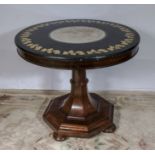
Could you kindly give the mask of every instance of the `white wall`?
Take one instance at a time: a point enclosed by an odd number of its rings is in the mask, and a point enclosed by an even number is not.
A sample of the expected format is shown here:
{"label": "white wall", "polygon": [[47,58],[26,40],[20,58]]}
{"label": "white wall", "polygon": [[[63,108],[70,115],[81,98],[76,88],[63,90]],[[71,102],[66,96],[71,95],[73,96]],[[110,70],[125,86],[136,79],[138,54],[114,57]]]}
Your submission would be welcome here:
{"label": "white wall", "polygon": [[87,18],[107,20],[116,22],[124,24],[130,26],[135,29],[139,32],[141,36],[141,40],[140,49],[138,55],[129,61],[122,64],[111,67],[93,70],[88,70],[87,75],[90,81],[89,84],[89,88],[92,90],[155,90],[155,43],[155,5],[0,5],[0,88],[9,89],[15,88],[16,89],[50,89],[63,90],[70,89],[70,85],[69,80],[71,77],[71,72],[67,70],[59,70],[40,67],[29,63],[25,61],[17,55],[16,48],[14,44],[14,35],[22,29],[30,25],[42,22],[53,20],[71,18]]}

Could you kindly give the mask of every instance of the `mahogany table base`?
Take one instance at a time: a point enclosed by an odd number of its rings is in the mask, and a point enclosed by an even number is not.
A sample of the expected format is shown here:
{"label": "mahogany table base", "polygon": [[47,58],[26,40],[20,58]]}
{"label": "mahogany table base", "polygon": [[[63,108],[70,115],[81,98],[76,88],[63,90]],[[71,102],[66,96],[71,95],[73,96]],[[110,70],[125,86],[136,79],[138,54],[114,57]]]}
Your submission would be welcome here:
{"label": "mahogany table base", "polygon": [[44,119],[51,128],[53,128],[54,132],[53,136],[56,140],[61,141],[62,141],[69,137],[78,137],[87,138],[95,135],[102,131],[105,132],[114,132],[116,127],[113,123],[113,114],[114,108],[112,104],[107,101],[96,94],[94,93],[88,93],[87,90],[87,83],[88,81],[86,77],[86,73],[84,69],[75,69],[72,71],[71,88],[71,93],[60,97],[58,97],[51,101],[45,112],[43,116]]}

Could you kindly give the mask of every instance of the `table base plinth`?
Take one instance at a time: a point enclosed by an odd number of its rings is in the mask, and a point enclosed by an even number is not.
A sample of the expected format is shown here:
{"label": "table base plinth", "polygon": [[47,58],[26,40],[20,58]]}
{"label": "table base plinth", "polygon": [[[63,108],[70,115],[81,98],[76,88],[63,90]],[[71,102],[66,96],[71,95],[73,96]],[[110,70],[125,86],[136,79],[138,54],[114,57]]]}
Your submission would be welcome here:
{"label": "table base plinth", "polygon": [[51,101],[46,110],[43,116],[44,119],[51,128],[53,128],[54,132],[53,136],[56,140],[61,141],[62,141],[69,137],[80,137],[87,138],[95,135],[102,131],[105,132],[112,132],[115,130],[115,126],[113,123],[113,116],[114,106],[106,100],[94,93],[88,93],[87,90],[87,85],[88,79],[87,81],[85,70],[79,69],[81,70],[73,70],[72,75],[71,83],[72,87],[71,88],[71,93],[63,96],[58,97],[52,100]]}
{"label": "table base plinth", "polygon": [[62,141],[69,137],[77,137],[86,138],[91,137],[97,134],[102,131],[105,132],[110,133],[115,131],[115,125],[114,125],[112,120],[113,116],[113,105],[104,99],[97,95],[91,92],[90,96],[96,100],[98,104],[98,111],[89,116],[85,116],[85,120],[83,120],[79,118],[68,118],[68,117],[61,109],[62,105],[69,95],[65,95],[60,97],[58,97],[51,101],[45,112],[43,116],[44,119],[47,123],[54,131],[53,137],[58,141]]}

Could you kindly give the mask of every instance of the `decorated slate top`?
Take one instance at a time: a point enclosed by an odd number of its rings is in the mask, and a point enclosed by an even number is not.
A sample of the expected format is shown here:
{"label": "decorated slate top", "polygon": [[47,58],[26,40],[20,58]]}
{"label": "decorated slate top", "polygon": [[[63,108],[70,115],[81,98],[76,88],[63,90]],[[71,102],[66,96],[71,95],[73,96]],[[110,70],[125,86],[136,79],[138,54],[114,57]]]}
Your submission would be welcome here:
{"label": "decorated slate top", "polygon": [[86,19],[70,19],[66,20],[52,21],[38,24],[27,28],[18,33],[15,38],[15,42],[18,48],[35,55],[39,55],[53,59],[67,59],[86,60],[88,59],[93,60],[97,58],[102,58],[121,53],[131,49],[138,45],[140,39],[138,33],[134,30],[126,26],[116,23],[106,21]]}

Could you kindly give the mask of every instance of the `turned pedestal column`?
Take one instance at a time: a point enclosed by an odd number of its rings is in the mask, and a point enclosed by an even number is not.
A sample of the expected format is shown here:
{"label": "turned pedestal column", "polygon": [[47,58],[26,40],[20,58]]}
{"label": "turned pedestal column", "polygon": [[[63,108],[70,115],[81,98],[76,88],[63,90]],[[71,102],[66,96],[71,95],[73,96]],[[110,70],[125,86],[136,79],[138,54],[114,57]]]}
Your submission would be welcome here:
{"label": "turned pedestal column", "polygon": [[86,77],[86,71],[83,69],[73,69],[72,73],[71,86],[71,90],[70,94],[65,95],[54,99],[50,103],[47,109],[44,114],[44,119],[54,130],[54,138],[57,140],[64,140],[68,137],[72,136],[79,137],[89,137],[101,131],[108,132],[112,132],[115,130],[115,126],[113,123],[113,105],[107,101],[96,94],[87,92],[87,86],[88,80]]}

